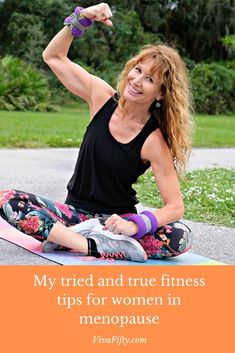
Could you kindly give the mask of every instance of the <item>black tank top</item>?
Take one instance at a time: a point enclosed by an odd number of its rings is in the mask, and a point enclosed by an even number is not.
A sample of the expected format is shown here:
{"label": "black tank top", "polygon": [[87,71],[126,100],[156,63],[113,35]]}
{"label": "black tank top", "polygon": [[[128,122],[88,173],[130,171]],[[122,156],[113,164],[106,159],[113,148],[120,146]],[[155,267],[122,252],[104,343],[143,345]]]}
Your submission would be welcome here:
{"label": "black tank top", "polygon": [[147,137],[155,130],[159,127],[156,119],[152,115],[137,136],[127,143],[118,142],[111,134],[109,128],[109,121],[118,104],[115,96],[109,99],[97,113],[88,126],[83,139],[73,175],[67,186],[68,192],[66,203],[93,213],[103,213],[110,214],[115,213],[119,214],[130,213],[136,213],[135,205],[138,203],[135,190],[131,186],[137,179],[141,175],[149,168],[151,162],[143,163],[140,155],[142,146]]}

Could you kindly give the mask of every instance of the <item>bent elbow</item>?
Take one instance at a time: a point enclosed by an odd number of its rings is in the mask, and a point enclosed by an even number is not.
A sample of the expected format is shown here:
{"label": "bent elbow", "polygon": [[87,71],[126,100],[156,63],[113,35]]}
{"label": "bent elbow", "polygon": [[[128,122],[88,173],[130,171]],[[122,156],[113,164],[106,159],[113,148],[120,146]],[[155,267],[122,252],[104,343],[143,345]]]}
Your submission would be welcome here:
{"label": "bent elbow", "polygon": [[47,64],[48,64],[48,63],[52,57],[50,55],[47,51],[46,49],[45,49],[42,54],[43,61]]}
{"label": "bent elbow", "polygon": [[55,54],[49,53],[51,52],[47,50],[47,48],[43,51],[42,56],[42,57],[45,63],[49,65],[50,62],[56,58],[60,58],[59,57],[58,55],[53,55]]}
{"label": "bent elbow", "polygon": [[42,54],[43,61],[46,63],[48,59],[47,53],[45,49]]}
{"label": "bent elbow", "polygon": [[65,60],[66,57],[62,55],[56,55],[49,52],[45,49],[42,54],[43,61],[49,66],[52,70]]}

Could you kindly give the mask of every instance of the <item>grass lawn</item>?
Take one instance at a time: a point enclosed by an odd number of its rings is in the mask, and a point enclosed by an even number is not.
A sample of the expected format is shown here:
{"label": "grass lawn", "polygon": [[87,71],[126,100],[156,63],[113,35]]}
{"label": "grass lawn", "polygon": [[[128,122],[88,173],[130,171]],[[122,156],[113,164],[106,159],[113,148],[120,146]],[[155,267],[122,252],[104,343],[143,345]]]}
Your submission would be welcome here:
{"label": "grass lawn", "polygon": [[[235,176],[235,169],[229,169],[216,168],[212,169],[207,169],[189,172],[181,183],[181,190],[184,198],[185,212],[184,218],[189,220],[231,227],[235,227],[235,190],[234,186]],[[160,194],[157,190],[152,171],[149,171],[139,178],[134,187],[141,202],[146,205],[156,208],[162,207],[162,200]]]}
{"label": "grass lawn", "polygon": [[[0,147],[23,147],[27,148],[52,147],[76,147],[80,145],[84,132],[89,120],[89,113],[86,105],[80,103],[75,105],[63,107],[60,112],[51,113],[18,112],[0,111]],[[202,115],[196,117],[196,126],[194,136],[194,147],[235,147],[235,115],[231,116],[210,116]]]}
{"label": "grass lawn", "polygon": [[221,116],[217,116],[199,115],[201,116],[196,116],[195,121],[195,130],[193,142],[193,147],[235,147],[235,115],[224,116],[220,115]]}
{"label": "grass lawn", "polygon": [[89,113],[86,104],[79,104],[78,106],[74,106],[62,108],[60,112],[40,113],[42,112],[20,112],[0,111],[0,147],[18,147],[29,148],[52,147],[76,147],[80,146],[86,126],[89,122]]}

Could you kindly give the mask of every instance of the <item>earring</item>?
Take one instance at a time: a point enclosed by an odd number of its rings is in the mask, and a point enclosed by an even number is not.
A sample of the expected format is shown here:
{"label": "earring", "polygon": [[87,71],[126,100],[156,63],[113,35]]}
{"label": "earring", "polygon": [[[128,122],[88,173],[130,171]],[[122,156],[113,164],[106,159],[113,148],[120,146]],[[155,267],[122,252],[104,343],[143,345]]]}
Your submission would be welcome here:
{"label": "earring", "polygon": [[160,108],[161,106],[160,102],[158,101],[156,101],[155,106],[156,108]]}

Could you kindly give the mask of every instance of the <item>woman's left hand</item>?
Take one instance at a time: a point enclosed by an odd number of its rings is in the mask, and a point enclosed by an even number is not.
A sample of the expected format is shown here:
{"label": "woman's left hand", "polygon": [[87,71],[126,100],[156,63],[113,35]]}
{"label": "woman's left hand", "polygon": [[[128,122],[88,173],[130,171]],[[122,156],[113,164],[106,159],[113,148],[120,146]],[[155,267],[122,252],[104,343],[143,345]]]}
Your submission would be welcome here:
{"label": "woman's left hand", "polygon": [[131,236],[137,233],[138,232],[138,228],[137,224],[131,221],[128,221],[124,219],[116,214],[114,214],[108,218],[105,222],[105,227],[102,229],[108,230],[114,234],[121,234],[129,236]]}

